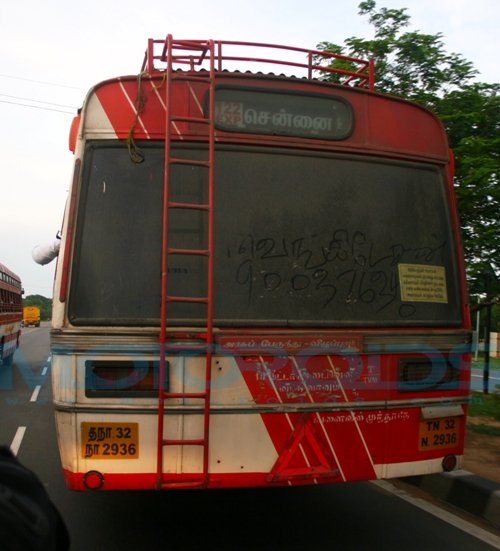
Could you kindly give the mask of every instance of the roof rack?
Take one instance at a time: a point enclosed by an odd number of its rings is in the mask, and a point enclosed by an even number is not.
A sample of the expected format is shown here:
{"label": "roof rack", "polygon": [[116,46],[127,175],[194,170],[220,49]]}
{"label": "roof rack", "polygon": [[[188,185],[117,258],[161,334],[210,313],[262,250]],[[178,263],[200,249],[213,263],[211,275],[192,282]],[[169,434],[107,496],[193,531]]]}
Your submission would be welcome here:
{"label": "roof rack", "polygon": [[[344,85],[366,88],[374,91],[374,65],[373,60],[365,60],[328,52],[272,44],[231,41],[213,41],[215,48],[214,54],[217,71],[232,70],[227,67],[237,65],[237,70],[241,72],[250,64],[269,64],[281,67],[294,67],[305,71],[305,78],[309,79],[325,77],[329,74],[335,74],[340,76],[339,82]],[[178,69],[192,71],[199,69],[203,70],[203,64],[209,59],[209,40],[172,40],[172,69]],[[150,74],[164,72],[167,59],[168,36],[163,40],[149,39],[141,71]],[[331,67],[321,64],[330,61],[339,60],[344,61],[353,66],[353,70]],[[276,59],[269,57],[260,57],[263,50],[276,51],[283,59]],[[305,57],[307,62],[299,59]],[[286,59],[287,54],[291,59]]]}

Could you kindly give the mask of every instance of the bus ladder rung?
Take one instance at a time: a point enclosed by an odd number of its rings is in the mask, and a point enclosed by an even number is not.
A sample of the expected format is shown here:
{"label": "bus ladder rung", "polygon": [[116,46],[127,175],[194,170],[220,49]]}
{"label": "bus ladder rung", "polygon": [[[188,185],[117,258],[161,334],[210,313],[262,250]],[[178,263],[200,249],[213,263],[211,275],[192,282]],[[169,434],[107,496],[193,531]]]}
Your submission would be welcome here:
{"label": "bus ladder rung", "polygon": [[[183,50],[199,51],[203,52],[207,52],[209,48],[207,40],[191,40],[175,39],[174,40],[172,36],[172,48],[179,48]],[[165,48],[164,50],[164,56],[165,54]]]}
{"label": "bus ladder rung", "polygon": [[208,256],[210,255],[210,251],[205,249],[201,250],[195,249],[181,249],[167,248],[167,253],[170,254],[187,255]]}
{"label": "bus ladder rung", "polygon": [[161,442],[163,446],[172,446],[176,445],[189,446],[204,446],[206,442],[202,439],[184,440],[175,440],[165,439]]}
{"label": "bus ladder rung", "polygon": [[165,399],[180,398],[192,398],[207,399],[207,396],[208,397],[206,392],[202,393],[198,392],[194,393],[180,393],[164,392],[163,394],[163,398]]}
{"label": "bus ladder rung", "polygon": [[209,301],[207,297],[191,297],[171,296],[167,296],[166,299],[167,302],[175,302],[192,303],[205,304]]}
{"label": "bus ladder rung", "polygon": [[165,348],[167,352],[207,352],[210,347],[206,345],[167,345]]}
{"label": "bus ladder rung", "polygon": [[177,116],[172,116],[170,119],[171,122],[188,122],[195,123],[211,125],[211,119],[203,117]]}
{"label": "bus ladder rung", "polygon": [[210,210],[210,205],[204,204],[181,203],[173,202],[169,202],[168,207],[170,208],[187,209],[202,210],[206,210],[206,211]]}
{"label": "bus ladder rung", "polygon": [[210,168],[211,165],[209,161],[197,160],[185,159],[175,158],[171,158],[170,161],[171,164],[181,164],[186,165],[199,166],[207,168]]}
{"label": "bus ladder rung", "polygon": [[[174,62],[180,59],[184,60],[197,58],[201,61],[205,60],[206,54],[210,52],[210,46],[208,41],[194,41],[174,40],[172,39],[171,45],[173,53],[174,50],[180,50],[184,53],[179,53],[176,55],[172,54]],[[167,39],[165,42],[161,57],[160,58],[161,61],[168,61],[167,52]],[[193,52],[194,54],[198,53],[198,56],[190,54],[183,52]]]}

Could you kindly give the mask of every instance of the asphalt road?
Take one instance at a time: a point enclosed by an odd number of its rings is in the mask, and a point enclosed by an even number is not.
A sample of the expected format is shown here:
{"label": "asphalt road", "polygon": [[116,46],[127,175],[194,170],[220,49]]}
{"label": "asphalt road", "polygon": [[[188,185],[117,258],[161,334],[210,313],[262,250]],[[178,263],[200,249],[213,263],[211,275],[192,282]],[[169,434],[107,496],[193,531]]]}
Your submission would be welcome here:
{"label": "asphalt road", "polygon": [[[282,550],[374,550],[477,551],[500,549],[500,539],[492,546],[466,531],[369,482],[295,488],[196,491],[72,492],[64,486],[59,459],[51,398],[50,379],[44,380],[49,373],[49,326],[45,323],[39,328],[24,329],[21,348],[16,354],[11,383],[9,387],[9,370],[0,364],[0,439],[2,443],[19,445],[18,458],[41,478],[54,502],[64,517],[71,535],[72,551],[135,551],[174,550],[193,551],[200,549],[277,551]],[[451,515],[460,526],[467,528],[469,524]],[[22,439],[18,427],[25,427]]]}
{"label": "asphalt road", "polygon": [[[483,381],[484,373],[482,369],[471,369],[471,389],[483,392],[484,389],[484,385]],[[491,370],[491,368],[489,372],[488,383],[488,391],[491,392],[495,391],[497,385],[500,385],[500,370]]]}

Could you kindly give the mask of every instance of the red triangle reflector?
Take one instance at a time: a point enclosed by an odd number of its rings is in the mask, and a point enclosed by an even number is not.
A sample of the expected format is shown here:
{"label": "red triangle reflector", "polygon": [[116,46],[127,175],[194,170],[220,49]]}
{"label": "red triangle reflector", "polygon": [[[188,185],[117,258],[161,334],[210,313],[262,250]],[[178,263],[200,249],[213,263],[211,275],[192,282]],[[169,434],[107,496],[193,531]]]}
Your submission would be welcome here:
{"label": "red triangle reflector", "polygon": [[[311,413],[305,413],[301,417],[287,441],[270,473],[266,477],[267,482],[276,482],[290,480],[302,480],[318,478],[335,478],[340,476],[334,457],[310,418]],[[302,458],[306,457],[309,466],[301,467],[289,467],[290,462],[297,452]],[[307,453],[303,447],[299,447],[303,441],[308,442]]]}

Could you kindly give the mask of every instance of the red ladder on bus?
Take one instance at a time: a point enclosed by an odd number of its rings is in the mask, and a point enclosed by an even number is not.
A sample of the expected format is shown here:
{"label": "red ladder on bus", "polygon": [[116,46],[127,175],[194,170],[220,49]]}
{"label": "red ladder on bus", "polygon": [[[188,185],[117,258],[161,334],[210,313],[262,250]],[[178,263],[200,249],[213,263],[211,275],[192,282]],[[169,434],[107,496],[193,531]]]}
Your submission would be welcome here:
{"label": "red ladder on bus", "polygon": [[[159,386],[157,470],[157,489],[174,488],[204,488],[208,486],[209,472],[210,388],[213,330],[213,222],[214,144],[215,140],[214,121],[214,41],[174,41],[172,35],[168,35],[163,50],[162,61],[166,61],[166,121],[165,144],[162,263],[161,272],[161,312]],[[165,391],[166,354],[174,349],[166,345],[167,319],[167,304],[172,302],[195,303],[205,304],[207,311],[206,333],[200,336],[207,344],[188,348],[206,354],[205,379],[205,391],[191,393]],[[168,296],[167,280],[169,255],[194,255],[207,257],[207,293],[205,297]],[[203,437],[196,439],[164,439],[164,424],[165,400],[173,398],[189,399],[196,398],[204,400],[203,415]],[[207,250],[169,248],[168,240],[168,216],[170,209],[191,209],[207,211]],[[179,164],[205,167],[208,171],[208,204],[196,204],[172,202],[169,197],[170,177],[170,168],[172,164]],[[174,482],[166,481],[163,469],[163,451],[166,446],[203,446],[203,457],[201,475],[194,480]],[[184,122],[208,125],[208,160],[172,158],[171,153],[172,128],[176,122]],[[172,113],[172,84],[173,80],[181,80],[208,84],[209,98],[208,117],[176,116]],[[189,63],[192,73],[180,72],[173,73],[172,66],[179,59],[187,60],[180,63]],[[204,59],[210,63],[209,75],[193,75],[195,64],[200,66]],[[193,56],[174,56],[174,50],[193,52]]]}

